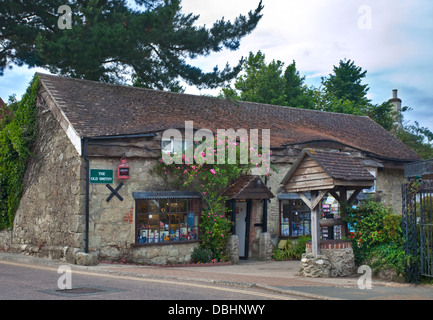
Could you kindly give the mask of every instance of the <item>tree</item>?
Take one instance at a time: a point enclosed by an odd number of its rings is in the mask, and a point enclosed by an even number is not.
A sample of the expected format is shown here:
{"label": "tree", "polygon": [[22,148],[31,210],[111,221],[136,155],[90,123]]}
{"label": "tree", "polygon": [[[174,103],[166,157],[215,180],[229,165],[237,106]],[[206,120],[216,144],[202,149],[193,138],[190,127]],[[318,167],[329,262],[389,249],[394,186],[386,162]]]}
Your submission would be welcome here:
{"label": "tree", "polygon": [[369,89],[367,85],[362,85],[362,80],[366,77],[367,71],[362,71],[362,68],[355,65],[354,61],[343,59],[345,60],[340,60],[338,67],[334,66],[333,70],[334,74],[330,74],[328,79],[324,79],[323,84],[328,94],[332,95],[336,98],[342,100],[348,100],[357,103],[365,103],[367,100],[366,96]]}
{"label": "tree", "polygon": [[243,66],[244,73],[237,78],[234,85],[235,89],[230,87],[222,89],[222,96],[229,99],[272,104],[277,105],[307,108],[311,109],[314,108],[314,101],[312,97],[312,93],[304,84],[305,78],[300,76],[299,72],[296,69],[296,65],[294,61],[284,71],[284,63],[279,60],[272,60],[268,65],[265,61],[265,56],[260,50],[256,54],[250,53]]}
{"label": "tree", "polygon": [[[187,63],[186,59],[205,55],[225,49],[234,50],[238,49],[242,38],[254,30],[262,16],[261,12],[263,8],[261,1],[255,10],[249,12],[247,16],[241,15],[232,22],[223,19],[216,21],[211,28],[195,25],[199,15],[181,13],[181,0],[134,0],[140,9],[134,9],[128,6],[125,0],[54,0],[44,1],[7,0],[0,3],[0,74],[8,66],[12,64],[46,68],[52,72],[73,77],[106,82],[125,82],[132,73],[134,85],[151,88],[181,91],[180,79],[191,85],[214,88],[235,77],[240,70],[241,62],[233,68],[227,65],[220,71],[216,66],[212,72],[206,72]],[[59,29],[58,24],[61,15],[57,11],[61,5],[68,5],[72,11],[71,29]]]}
{"label": "tree", "polygon": [[305,80],[305,76],[301,76],[299,72],[296,68],[296,64],[294,60],[291,64],[287,67],[284,73],[284,79],[286,80],[285,91],[287,97],[286,100],[286,105],[289,106],[302,108],[307,109],[315,109],[314,93],[314,89],[309,88],[304,84]]}
{"label": "tree", "polygon": [[320,95],[320,100],[318,104],[318,108],[325,111],[368,116],[386,129],[391,130],[394,122],[392,110],[392,107],[387,101],[379,105],[373,104],[367,96],[369,89],[368,85],[361,83],[366,76],[367,71],[363,71],[361,67],[355,65],[354,61],[344,59],[340,61],[338,66],[334,66],[333,73],[329,74],[328,78],[322,78],[322,85],[323,91]]}
{"label": "tree", "polygon": [[419,123],[416,121],[411,125],[406,125],[402,128],[396,131],[396,136],[409,147],[417,153],[421,158],[426,159],[433,159],[433,133],[428,128],[424,127],[420,127]]}
{"label": "tree", "polygon": [[259,51],[256,55],[250,52],[249,56],[243,65],[244,73],[237,78],[235,82],[235,87],[239,92],[239,94],[232,89],[223,89],[223,93],[228,95],[225,97],[236,98],[243,101],[266,103],[277,105],[284,105],[286,98],[284,91],[285,83],[282,72],[283,62],[273,60],[268,66],[265,62],[265,55]]}

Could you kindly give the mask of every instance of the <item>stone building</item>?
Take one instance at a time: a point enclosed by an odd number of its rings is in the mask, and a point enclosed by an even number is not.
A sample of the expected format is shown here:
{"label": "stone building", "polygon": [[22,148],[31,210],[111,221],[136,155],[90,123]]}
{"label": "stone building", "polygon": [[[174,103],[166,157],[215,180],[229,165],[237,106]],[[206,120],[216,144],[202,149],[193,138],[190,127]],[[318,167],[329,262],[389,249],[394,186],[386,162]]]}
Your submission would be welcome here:
{"label": "stone building", "polygon": [[[15,218],[10,251],[64,259],[69,262],[86,263],[79,259],[110,260],[126,260],[148,264],[187,263],[193,250],[198,245],[200,208],[200,195],[191,191],[177,190],[166,180],[149,172],[161,157],[161,148],[172,148],[173,141],[162,141],[163,133],[168,129],[184,130],[187,121],[193,121],[194,130],[207,129],[214,133],[219,129],[270,129],[271,161],[277,172],[268,179],[263,177],[252,177],[243,181],[237,190],[231,190],[231,199],[235,209],[236,233],[240,247],[238,255],[246,258],[269,259],[272,246],[280,239],[308,234],[308,213],[293,208],[302,202],[294,195],[285,193],[281,182],[302,151],[307,148],[312,148],[349,153],[376,177],[376,182],[369,195],[393,207],[396,213],[401,212],[401,186],[405,164],[420,158],[392,135],[367,117],[244,102],[235,102],[214,98],[150,90],[47,75],[39,73],[40,88],[37,100],[38,114],[38,132],[33,156],[28,165],[22,199]],[[258,195],[253,196],[254,192],[243,192],[244,188],[258,188]],[[285,224],[296,227],[296,233],[293,228],[283,229]]]}

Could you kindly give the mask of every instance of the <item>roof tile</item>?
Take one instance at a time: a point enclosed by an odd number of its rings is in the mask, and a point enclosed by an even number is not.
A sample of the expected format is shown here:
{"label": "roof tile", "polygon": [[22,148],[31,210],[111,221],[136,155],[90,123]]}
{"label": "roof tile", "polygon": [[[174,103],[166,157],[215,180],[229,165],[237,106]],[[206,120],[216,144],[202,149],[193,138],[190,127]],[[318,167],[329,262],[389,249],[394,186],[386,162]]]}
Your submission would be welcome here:
{"label": "roof tile", "polygon": [[52,95],[54,90],[61,103],[59,107],[80,137],[91,137],[136,134],[163,131],[170,128],[183,129],[186,121],[194,121],[194,129],[206,128],[214,132],[218,129],[271,129],[271,147],[279,147],[324,140],[337,142],[385,158],[401,160],[414,160],[419,159],[417,154],[368,117],[318,111],[246,102],[235,102],[223,99],[130,87],[42,74],[38,73],[42,83],[47,91]]}

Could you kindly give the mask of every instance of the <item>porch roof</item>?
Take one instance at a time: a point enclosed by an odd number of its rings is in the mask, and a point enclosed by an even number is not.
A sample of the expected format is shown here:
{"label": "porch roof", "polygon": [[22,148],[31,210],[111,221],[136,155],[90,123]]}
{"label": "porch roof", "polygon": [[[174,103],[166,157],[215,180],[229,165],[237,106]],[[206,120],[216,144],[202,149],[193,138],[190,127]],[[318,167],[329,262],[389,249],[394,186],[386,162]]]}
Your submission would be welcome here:
{"label": "porch roof", "polygon": [[311,149],[305,149],[291,168],[281,183],[285,186],[286,192],[300,192],[318,190],[331,190],[337,187],[345,187],[351,189],[358,189],[369,188],[374,185],[374,176],[349,154],[340,152],[322,151]]}
{"label": "porch roof", "polygon": [[244,175],[236,181],[225,191],[223,195],[229,197],[229,199],[234,199],[238,200],[245,199],[267,199],[274,198],[273,193],[269,189],[263,182],[259,176],[249,175]]}

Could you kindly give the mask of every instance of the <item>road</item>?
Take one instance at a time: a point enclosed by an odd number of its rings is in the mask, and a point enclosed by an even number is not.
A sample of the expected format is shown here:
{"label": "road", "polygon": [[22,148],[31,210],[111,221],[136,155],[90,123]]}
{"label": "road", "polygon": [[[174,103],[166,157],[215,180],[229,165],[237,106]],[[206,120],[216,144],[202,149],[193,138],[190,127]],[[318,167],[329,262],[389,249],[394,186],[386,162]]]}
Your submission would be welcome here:
{"label": "road", "polygon": [[[194,282],[161,279],[145,278],[139,277],[72,269],[70,273],[63,272],[55,266],[35,265],[22,262],[0,261],[0,300],[134,300],[159,300],[182,301],[205,300],[211,301],[224,300],[286,300],[299,299],[299,297],[285,295],[252,288],[240,288]],[[68,291],[67,285],[71,287]]]}

